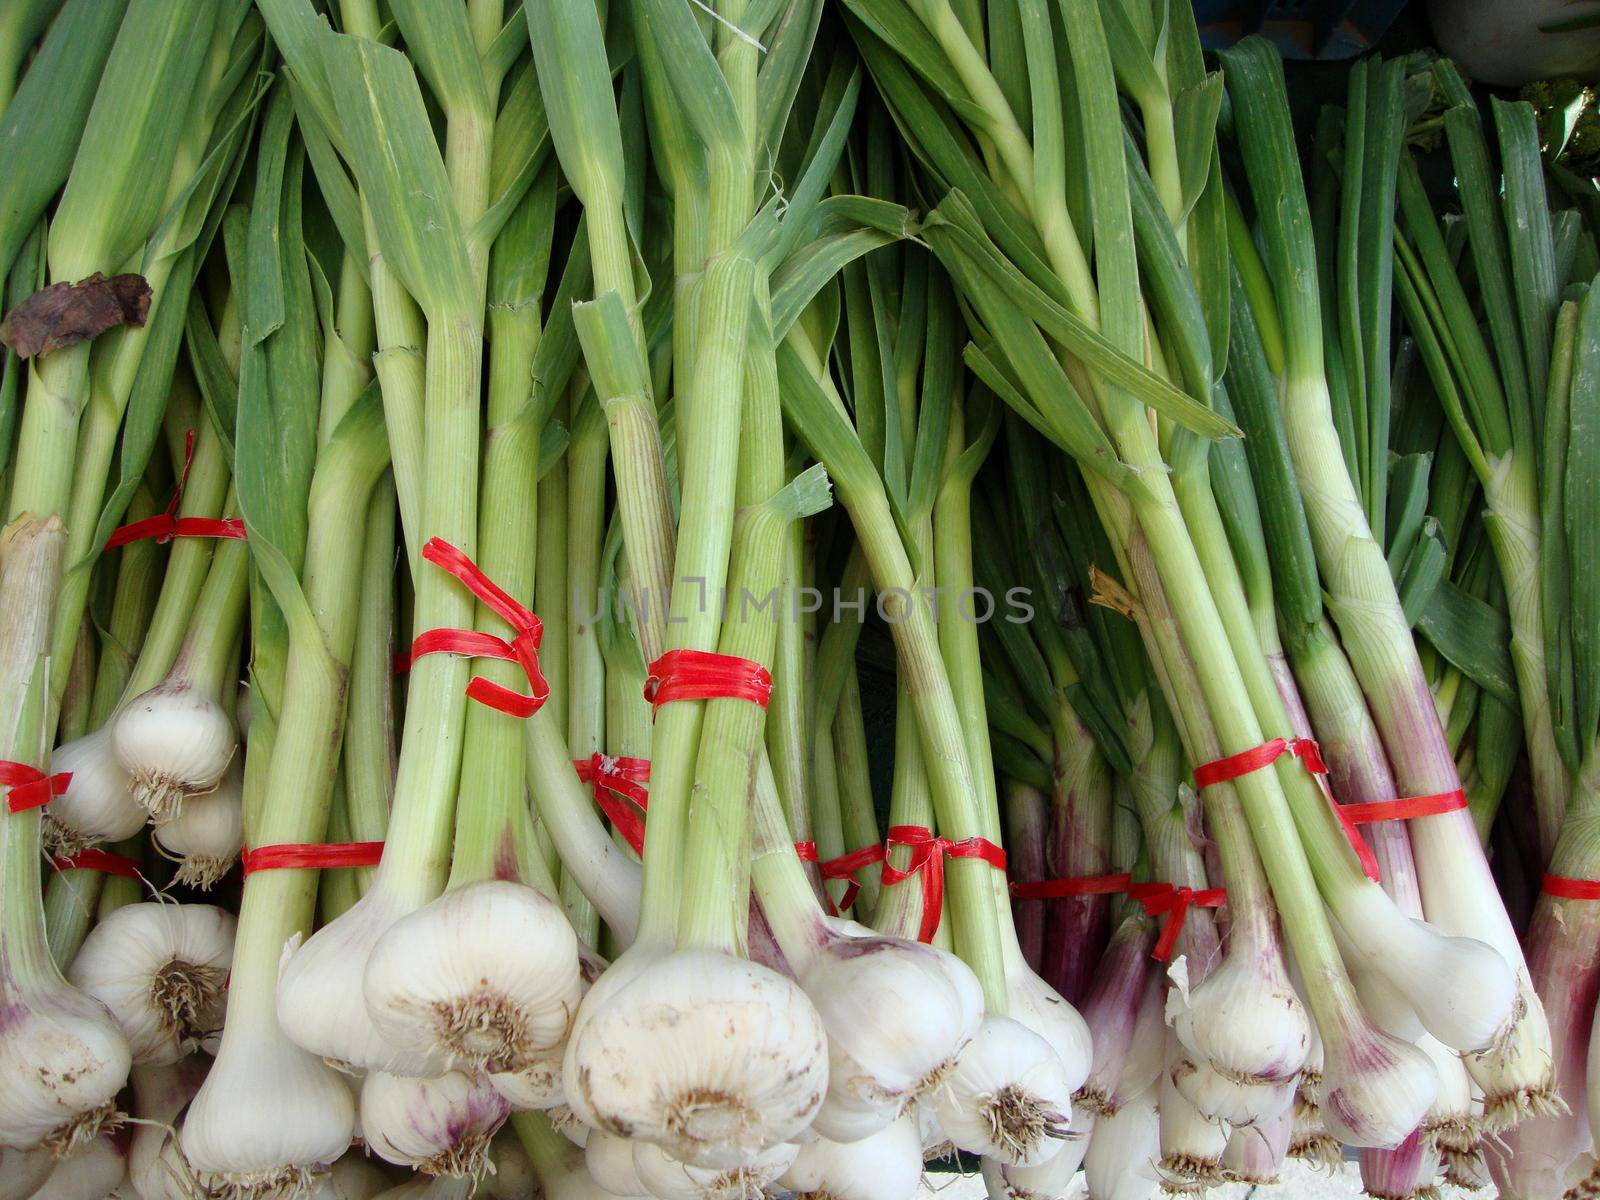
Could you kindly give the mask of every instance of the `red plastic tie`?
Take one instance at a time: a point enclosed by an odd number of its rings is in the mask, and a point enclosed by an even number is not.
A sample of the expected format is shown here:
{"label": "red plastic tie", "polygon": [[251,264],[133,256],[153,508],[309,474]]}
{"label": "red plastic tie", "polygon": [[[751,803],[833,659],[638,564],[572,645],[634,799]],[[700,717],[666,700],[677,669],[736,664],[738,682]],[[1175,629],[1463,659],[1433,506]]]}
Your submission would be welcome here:
{"label": "red plastic tie", "polygon": [[1600,899],[1600,881],[1574,879],[1546,873],[1543,877],[1540,890],[1545,894],[1559,898],[1591,901]]}
{"label": "red plastic tie", "polygon": [[596,752],[588,760],[574,760],[574,767],[581,782],[590,784],[597,804],[638,855],[643,853],[645,826],[639,815],[648,808],[648,794],[642,785],[650,779],[650,763],[648,759],[629,757],[615,757]]}
{"label": "red plastic tie", "polygon": [[[890,826],[885,844],[881,881],[886,887],[901,882],[921,872],[923,891],[923,911],[918,941],[931,943],[940,922],[944,889],[944,857],[977,858],[1003,872],[1006,868],[1006,855],[1002,848],[979,836],[955,841],[934,834],[924,826]],[[886,855],[897,845],[911,849],[911,857],[904,871],[894,867]]]}
{"label": "red plastic tie", "polygon": [[803,862],[820,863],[819,851],[815,841],[796,841],[794,847],[797,857]]}
{"label": "red plastic tie", "polygon": [[36,768],[24,763],[0,760],[0,786],[8,788],[7,808],[13,814],[44,806],[52,799],[65,793],[72,777],[72,772],[63,772],[47,776]]}
{"label": "red plastic tie", "polygon": [[423,631],[413,642],[406,667],[425,655],[443,653],[516,662],[522,669],[532,690],[528,696],[480,676],[473,676],[465,690],[468,697],[512,717],[529,718],[543,705],[551,691],[538,662],[538,651],[542,637],[542,621],[487,577],[465,553],[437,536],[427,542],[420,553],[423,560],[441,568],[462,582],[477,598],[508,623],[516,633],[509,642],[493,634],[471,630],[443,628]]}
{"label": "red plastic tie", "polygon": [[1309,773],[1319,778],[1323,793],[1368,878],[1376,882],[1381,877],[1376,857],[1361,835],[1347,808],[1337,803],[1326,784],[1327,767],[1314,740],[1305,738],[1275,738],[1261,745],[1197,767],[1194,773],[1197,788],[1203,788],[1235,779],[1271,765],[1287,753],[1298,759]]}
{"label": "red plastic tie", "polygon": [[1447,792],[1375,802],[1343,805],[1340,810],[1352,824],[1364,824],[1444,814],[1467,808],[1468,804],[1464,791],[1458,788]]}
{"label": "red plastic tie", "polygon": [[836,908],[829,900],[834,915],[850,908],[860,892],[861,884],[855,877],[856,872],[872,865],[886,861],[885,845],[875,843],[862,848],[819,863],[820,872],[824,880],[843,880],[847,886]]}
{"label": "red plastic tie", "polygon": [[154,539],[160,543],[167,543],[178,537],[202,537],[244,540],[247,536],[245,524],[240,518],[178,517],[177,512],[194,454],[195,434],[192,429],[186,433],[184,464],[171,499],[164,512],[120,527],[112,532],[105,545],[107,550],[145,539]]}
{"label": "red plastic tie", "polygon": [[353,843],[295,844],[278,844],[243,850],[240,859],[243,874],[247,876],[257,871],[285,869],[326,869],[376,866],[380,862],[384,842],[358,842]]}
{"label": "red plastic tie", "polygon": [[140,864],[128,857],[98,848],[91,847],[79,851],[73,855],[53,858],[50,865],[57,871],[72,869],[84,869],[137,880],[141,875]]}
{"label": "red plastic tie", "polygon": [[655,707],[678,701],[729,698],[746,700],[767,708],[773,681],[767,669],[753,660],[692,649],[679,649],[666,652],[650,665],[644,691],[645,698]]}
{"label": "red plastic tie", "polygon": [[1037,900],[1096,895],[1127,893],[1133,881],[1128,873],[1107,875],[1053,879],[1029,882],[1013,882],[1009,885],[1011,895],[1016,899]]}
{"label": "red plastic tie", "polygon": [[1152,958],[1162,962],[1169,961],[1191,906],[1217,907],[1226,903],[1226,890],[1222,888],[1196,889],[1175,886],[1167,882],[1134,884],[1128,891],[1130,897],[1141,904],[1147,914],[1153,917],[1165,917],[1160,934],[1152,951]]}

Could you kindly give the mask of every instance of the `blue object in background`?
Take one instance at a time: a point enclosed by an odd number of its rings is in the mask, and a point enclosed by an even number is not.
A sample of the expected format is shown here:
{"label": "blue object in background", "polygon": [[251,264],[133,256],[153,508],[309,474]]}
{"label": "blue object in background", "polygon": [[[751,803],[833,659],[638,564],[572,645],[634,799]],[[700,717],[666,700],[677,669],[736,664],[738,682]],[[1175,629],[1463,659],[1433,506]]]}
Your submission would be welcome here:
{"label": "blue object in background", "polygon": [[1401,0],[1192,0],[1201,40],[1206,49],[1224,49],[1245,36],[1259,33],[1275,43],[1287,59],[1345,60],[1365,51],[1381,37],[1406,3]]}

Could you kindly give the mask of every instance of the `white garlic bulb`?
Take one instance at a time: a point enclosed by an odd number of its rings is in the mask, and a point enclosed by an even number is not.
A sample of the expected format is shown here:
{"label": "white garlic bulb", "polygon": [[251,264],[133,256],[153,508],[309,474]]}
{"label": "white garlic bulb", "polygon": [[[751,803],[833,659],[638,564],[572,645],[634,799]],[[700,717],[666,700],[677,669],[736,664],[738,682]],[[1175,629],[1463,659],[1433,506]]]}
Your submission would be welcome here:
{"label": "white garlic bulb", "polygon": [[28,1151],[0,1146],[0,1200],[28,1200],[50,1175],[56,1164],[55,1156],[48,1148],[38,1147]]}
{"label": "white garlic bulb", "polygon": [[114,1128],[102,1127],[97,1136],[58,1162],[45,1183],[31,1195],[30,1200],[102,1200],[124,1183],[128,1173],[129,1132],[125,1127]]}
{"label": "white garlic bulb", "polygon": [[805,1131],[820,1108],[827,1083],[826,1037],[817,1010],[795,982],[748,961],[708,950],[684,950],[643,961],[642,968],[627,971],[619,986],[607,989],[605,975],[588,994],[568,1044],[563,1077],[568,1100],[589,1125],[659,1145],[685,1164],[721,1169],[740,1167]]}
{"label": "white garlic bulb", "polygon": [[232,719],[215,699],[180,677],[172,677],[128,702],[110,724],[113,748],[119,762],[129,775],[134,797],[158,824],[175,817],[187,796],[208,792],[217,786],[236,751],[238,740]]}
{"label": "white garlic bulb", "polygon": [[1229,951],[1220,966],[1190,991],[1183,974],[1174,974],[1175,985],[1167,993],[1167,1020],[1192,1056],[1209,1062],[1220,1074],[1242,1083],[1276,1084],[1294,1078],[1304,1064],[1310,1043],[1309,1019],[1284,966],[1280,948],[1269,940],[1255,951],[1244,940]]}
{"label": "white garlic bulb", "polygon": [[476,1179],[486,1171],[489,1142],[510,1113],[510,1104],[483,1079],[454,1070],[434,1079],[417,1079],[375,1070],[367,1075],[361,1086],[361,1126],[368,1149],[387,1161],[435,1176]]}
{"label": "white garlic bulb", "polygon": [[611,1194],[623,1197],[643,1197],[649,1194],[634,1168],[632,1143],[628,1139],[598,1130],[590,1132],[584,1152],[587,1170],[597,1184]]}
{"label": "white garlic bulb", "polygon": [[563,1064],[565,1049],[564,1043],[532,1058],[516,1072],[494,1073],[487,1075],[490,1084],[505,1097],[515,1110],[548,1110],[565,1103],[565,1092],[563,1086]]}
{"label": "white garlic bulb", "polygon": [[60,745],[51,753],[51,773],[68,772],[72,777],[64,793],[52,799],[44,811],[44,835],[47,843],[57,855],[69,856],[96,842],[125,840],[139,831],[148,820],[148,812],[135,800],[129,775],[114,754],[109,726]]}
{"label": "white garlic bulb", "polygon": [[374,944],[362,981],[366,1004],[378,1035],[396,1048],[472,1071],[516,1074],[564,1042],[582,994],[577,939],[560,905],[530,887],[509,881],[488,880],[457,888],[395,922]]}
{"label": "white garlic bulb", "polygon": [[236,921],[232,914],[210,905],[152,901],[123,906],[110,913],[89,933],[69,971],[69,981],[105,1005],[120,1025],[136,1063],[173,1063],[194,1050],[203,1038],[221,1027],[226,1001],[224,990],[231,960]]}
{"label": "white garlic bulb", "polygon": [[820,1138],[800,1145],[794,1160],[779,1182],[803,1197],[812,1195],[839,1200],[912,1200],[921,1181],[923,1161],[921,1140],[915,1120],[907,1114],[869,1137],[850,1143],[839,1143]]}
{"label": "white garlic bulb", "polygon": [[189,795],[177,815],[153,829],[153,838],[160,849],[178,860],[175,882],[207,891],[220,880],[238,859],[243,847],[243,759],[237,756],[215,789],[208,793]]}
{"label": "white garlic bulb", "polygon": [[958,1148],[1010,1163],[1041,1164],[1062,1150],[1071,1115],[1071,1091],[1066,1071],[1049,1043],[1013,1018],[989,1015],[960,1056],[944,1084],[935,1094],[934,1107],[940,1125]]}
{"label": "white garlic bulb", "polygon": [[649,1142],[635,1142],[634,1163],[636,1173],[649,1194],[659,1200],[743,1200],[764,1194],[765,1189],[788,1169],[798,1151],[794,1144],[781,1144],[768,1148],[747,1162],[727,1167],[696,1167],[675,1159],[660,1146]]}
{"label": "white garlic bulb", "polygon": [[204,1192],[179,1146],[177,1125],[180,1113],[199,1089],[210,1063],[204,1055],[195,1055],[180,1062],[164,1065],[136,1065],[130,1074],[135,1097],[134,1114],[137,1119],[129,1155],[129,1180],[141,1200],[187,1200]]}

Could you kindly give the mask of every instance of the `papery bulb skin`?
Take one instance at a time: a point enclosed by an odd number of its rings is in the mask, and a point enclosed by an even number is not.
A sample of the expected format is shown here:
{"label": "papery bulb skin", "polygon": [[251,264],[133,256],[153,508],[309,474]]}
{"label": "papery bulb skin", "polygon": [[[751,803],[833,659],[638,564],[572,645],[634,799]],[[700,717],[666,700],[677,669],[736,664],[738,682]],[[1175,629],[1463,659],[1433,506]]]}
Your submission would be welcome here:
{"label": "papery bulb skin", "polygon": [[236,756],[216,788],[210,792],[188,796],[176,816],[154,829],[152,835],[159,849],[179,862],[174,882],[208,891],[222,878],[238,859],[243,847],[243,756]]}
{"label": "papery bulb skin", "polygon": [[813,1000],[829,1038],[829,1085],[818,1132],[835,1140],[855,1140],[887,1125],[905,1105],[935,1087],[978,1027],[983,1011],[982,990],[972,970],[952,955],[930,946],[895,938],[871,935],[839,937],[824,945],[802,975],[801,986]]}
{"label": "papery bulb skin", "polygon": [[1338,1039],[1325,1038],[1320,1108],[1324,1129],[1337,1140],[1350,1146],[1392,1149],[1398,1145],[1423,1121],[1438,1092],[1438,1077],[1427,1055],[1415,1047],[1383,1033],[1365,1021],[1351,1022]]}
{"label": "papery bulb skin", "polygon": [[1290,981],[1277,945],[1270,943],[1257,954],[1242,948],[1228,952],[1220,966],[1190,991],[1180,982],[1167,993],[1167,1018],[1182,1044],[1195,1056],[1208,1062],[1218,1073],[1242,1083],[1280,1083],[1295,1077],[1305,1062],[1310,1042],[1309,1018]]}
{"label": "papery bulb skin", "polygon": [[1074,1095],[1074,1109],[1103,1110],[1131,1050],[1142,999],[1148,995],[1148,1001],[1159,1014],[1161,999],[1161,982],[1149,956],[1153,938],[1147,924],[1130,917],[1117,929],[1094,975],[1082,1008],[1082,1016],[1091,1036],[1092,1051],[1090,1073]]}
{"label": "papery bulb skin", "polygon": [[1159,1125],[1156,1088],[1152,1086],[1127,1100],[1113,1113],[1097,1117],[1084,1162],[1089,1197],[1093,1200],[1147,1200],[1158,1184],[1156,1161],[1159,1155]]}
{"label": "papery bulb skin", "polygon": [[1165,982],[1159,971],[1153,970],[1146,976],[1135,1017],[1131,1042],[1120,1063],[1114,1060],[1096,1065],[1079,1093],[1093,1110],[1108,1114],[1115,1112],[1132,1097],[1148,1090],[1156,1090],[1165,1065],[1166,1037],[1163,1013]]}
{"label": "papery bulb skin", "polygon": [[981,1170],[989,1200],[1059,1200],[1068,1194],[1074,1176],[1084,1161],[1097,1117],[1093,1111],[1077,1107],[1060,1151],[1042,1164],[1031,1166],[1002,1163],[992,1158],[982,1158]]}
{"label": "papery bulb skin", "polygon": [[1294,1117],[1292,1108],[1275,1117],[1252,1126],[1240,1126],[1232,1129],[1222,1161],[1222,1174],[1225,1181],[1261,1185],[1278,1183],[1282,1163],[1287,1156],[1294,1127]]}
{"label": "papery bulb skin", "polygon": [[1055,1051],[1072,1093],[1076,1093],[1086,1081],[1093,1063],[1094,1047],[1088,1026],[1078,1010],[1041,978],[1023,965],[1018,963],[1018,969],[1007,970],[1009,1015],[1043,1039]]}
{"label": "papery bulb skin", "polygon": [[232,719],[217,701],[186,681],[169,679],[128,702],[110,724],[115,755],[129,776],[134,798],[158,825],[175,816],[188,796],[209,792],[217,786],[237,750],[238,740]]}
{"label": "papery bulb skin", "polygon": [[580,1149],[584,1148],[593,1129],[580,1118],[570,1106],[563,1104],[558,1104],[545,1111],[546,1115],[553,1129],[560,1134],[569,1142]]}
{"label": "papery bulb skin", "polygon": [[821,1107],[827,1083],[826,1035],[815,1007],[795,982],[746,960],[707,950],[683,950],[654,959],[610,990],[604,975],[587,995],[569,1041],[563,1080],[570,1104],[590,1125],[619,1135],[658,1143],[683,1163],[724,1170],[752,1162],[761,1153],[802,1133]]}
{"label": "papery bulb skin", "polygon": [[1038,1165],[1061,1151],[1071,1115],[1071,1089],[1067,1072],[1047,1042],[1015,1019],[990,1015],[985,1018],[933,1100],[939,1123],[958,1148],[1011,1163]]}
{"label": "papery bulb skin", "polygon": [[48,1148],[38,1147],[27,1151],[0,1146],[0,1200],[28,1200],[50,1175],[58,1162],[55,1156]]}
{"label": "papery bulb skin", "polygon": [[1358,947],[1365,965],[1383,976],[1407,1001],[1425,1029],[1447,1047],[1461,1051],[1475,1051],[1496,1045],[1509,1035],[1514,1019],[1522,1015],[1518,1002],[1518,979],[1503,955],[1488,944],[1472,938],[1447,935],[1423,921],[1399,917],[1386,923],[1385,932],[1395,935],[1378,941],[1362,941]]}
{"label": "papery bulb skin", "polygon": [[225,988],[232,956],[236,917],[215,906],[152,901],[123,906],[106,915],[88,934],[67,975],[71,983],[106,1006],[123,1031],[135,1063],[173,1064],[197,1048],[203,1038],[221,1028],[226,1005]]}
{"label": "papery bulb skin", "polygon": [[149,814],[134,798],[130,777],[115,755],[108,726],[57,747],[51,754],[51,773],[69,772],[72,777],[64,794],[53,798],[44,811],[43,835],[50,850],[58,856],[70,856],[88,846],[103,841],[118,841],[131,837],[145,826]]}
{"label": "papery bulb skin", "polygon": [[403,1050],[427,1058],[439,1057],[461,1069],[499,1074],[516,1073],[564,1042],[582,994],[577,939],[560,905],[524,884],[490,879],[454,889],[397,921],[374,943],[362,981],[366,1004],[379,1038]]}
{"label": "papery bulb skin", "polygon": [[127,1177],[130,1131],[125,1127],[103,1128],[96,1137],[56,1164],[47,1181],[31,1195],[30,1200],[101,1200],[124,1183]]}
{"label": "papery bulb skin", "polygon": [[514,1110],[528,1111],[549,1110],[566,1102],[563,1080],[564,1045],[555,1047],[532,1058],[517,1072],[493,1073],[486,1076],[490,1084],[508,1100]]}
{"label": "papery bulb skin", "polygon": [[1206,1061],[1189,1054],[1185,1048],[1167,1068],[1167,1074],[1179,1094],[1202,1115],[1213,1121],[1224,1121],[1232,1125],[1251,1125],[1270,1120],[1292,1107],[1296,1091],[1296,1081],[1244,1083],[1219,1073]]}
{"label": "papery bulb skin", "polygon": [[316,1181],[350,1146],[355,1123],[355,1099],[344,1077],[285,1038],[269,1012],[239,1011],[259,1002],[234,995],[227,1018],[228,1029],[207,1078],[185,1114],[180,1140],[181,1149],[203,1184],[228,1196],[297,1195]]}
{"label": "papery bulb skin", "polygon": [[127,1042],[114,1019],[102,1004],[62,981],[33,986],[17,984],[6,961],[0,961],[0,1090],[0,1145],[26,1150],[43,1145],[60,1157],[93,1140],[102,1125],[118,1119],[116,1098],[127,1080],[131,1058]]}
{"label": "papery bulb skin", "polygon": [[417,907],[386,887],[381,875],[372,888],[344,913],[303,941],[290,943],[280,964],[276,993],[277,1019],[287,1037],[307,1052],[349,1071],[380,1070],[419,1077],[437,1077],[450,1067],[446,1055],[418,1053],[391,1044],[378,1033],[364,998],[363,979],[373,945],[398,919]]}
{"label": "papery bulb skin", "polygon": [[483,1079],[453,1070],[436,1079],[418,1079],[377,1071],[368,1073],[361,1086],[361,1128],[369,1150],[386,1161],[434,1176],[477,1179],[487,1170],[489,1142],[510,1114],[510,1104]]}
{"label": "papery bulb skin", "polygon": [[134,1066],[131,1076],[135,1099],[134,1114],[138,1122],[133,1125],[128,1165],[129,1181],[141,1200],[188,1200],[205,1192],[179,1146],[178,1117],[203,1082],[210,1060],[198,1054],[175,1064]]}
{"label": "papery bulb skin", "polygon": [[766,1188],[790,1167],[799,1148],[792,1144],[779,1144],[763,1151],[745,1163],[723,1168],[697,1167],[675,1159],[661,1146],[648,1142],[635,1142],[634,1163],[636,1174],[649,1194],[660,1200],[744,1200],[764,1194]]}
{"label": "papery bulb skin", "polygon": [[804,1197],[816,1196],[822,1200],[911,1200],[921,1183],[923,1162],[921,1141],[915,1122],[908,1116],[904,1116],[867,1138],[851,1143],[838,1143],[820,1138],[800,1146],[792,1164],[780,1179],[781,1185]]}
{"label": "papery bulb skin", "polygon": [[587,1170],[595,1182],[607,1192],[620,1197],[641,1197],[649,1194],[639,1179],[633,1163],[633,1144],[627,1139],[598,1130],[591,1132],[584,1151]]}
{"label": "papery bulb skin", "polygon": [[1417,1045],[1432,1061],[1439,1083],[1438,1093],[1420,1128],[1438,1146],[1447,1161],[1452,1154],[1473,1154],[1481,1138],[1480,1124],[1473,1111],[1471,1082],[1460,1056],[1428,1035],[1424,1035]]}

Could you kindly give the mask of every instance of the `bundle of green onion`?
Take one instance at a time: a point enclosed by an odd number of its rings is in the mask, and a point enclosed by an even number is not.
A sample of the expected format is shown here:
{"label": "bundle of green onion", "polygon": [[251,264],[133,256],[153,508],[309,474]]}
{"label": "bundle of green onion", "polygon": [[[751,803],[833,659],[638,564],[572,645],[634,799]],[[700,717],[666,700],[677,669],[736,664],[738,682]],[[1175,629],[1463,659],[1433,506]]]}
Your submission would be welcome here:
{"label": "bundle of green onion", "polygon": [[910,1200],[935,1161],[980,1174],[990,1197],[1112,1199],[1276,1181],[1285,1161],[1356,1158],[1369,1195],[1422,1200],[1442,1182],[1538,1200],[1594,1187],[1600,1062],[1590,1043],[1600,959],[1600,635],[1593,404],[1600,362],[1598,203],[1566,150],[1572,123],[1499,98],[1485,111],[1449,62],[1422,55],[1357,63],[1345,99],[1297,132],[1277,52],[1251,38],[1207,63],[1189,4],[1134,0],[16,0],[0,7],[0,149],[0,266],[4,271],[0,635],[0,1199],[278,1200],[413,1195]]}

